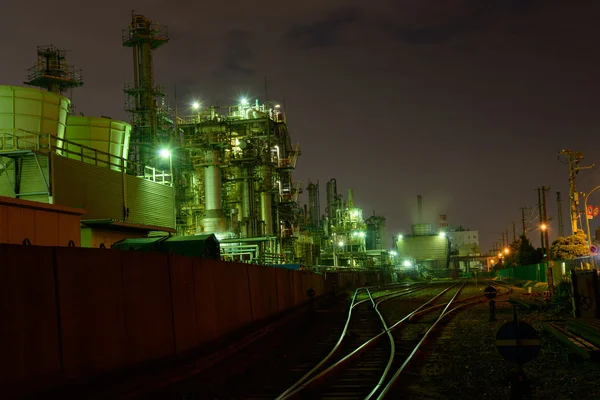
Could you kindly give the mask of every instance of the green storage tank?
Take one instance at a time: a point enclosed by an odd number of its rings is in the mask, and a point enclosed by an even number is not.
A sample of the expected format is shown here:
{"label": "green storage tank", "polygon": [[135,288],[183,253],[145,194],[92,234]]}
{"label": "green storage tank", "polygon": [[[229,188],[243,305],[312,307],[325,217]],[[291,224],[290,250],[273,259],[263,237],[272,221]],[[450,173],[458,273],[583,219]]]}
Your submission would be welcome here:
{"label": "green storage tank", "polygon": [[131,134],[131,125],[125,122],[103,117],[69,116],[67,120],[65,139],[68,141],[63,147],[68,150],[64,155],[70,158],[89,163],[105,166],[110,162],[110,168],[114,170],[121,171],[122,167],[126,167],[126,160],[128,156],[130,136]]}
{"label": "green storage tank", "polygon": [[50,145],[54,148],[63,146],[61,141],[51,140],[45,135],[50,135],[63,139],[65,134],[67,117],[70,105],[70,100],[63,96],[36,88],[0,85],[0,152],[31,149],[48,149]]}

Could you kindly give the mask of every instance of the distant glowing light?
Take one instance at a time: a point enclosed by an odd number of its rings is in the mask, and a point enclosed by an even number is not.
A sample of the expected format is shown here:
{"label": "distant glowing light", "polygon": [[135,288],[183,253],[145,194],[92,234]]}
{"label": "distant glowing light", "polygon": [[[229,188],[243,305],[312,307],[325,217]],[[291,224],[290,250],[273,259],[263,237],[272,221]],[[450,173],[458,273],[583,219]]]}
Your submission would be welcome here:
{"label": "distant glowing light", "polygon": [[441,237],[445,237],[446,236],[445,232],[440,232],[439,235]]}
{"label": "distant glowing light", "polygon": [[171,151],[168,149],[163,149],[159,150],[159,155],[164,158],[169,158],[171,154]]}
{"label": "distant glowing light", "polygon": [[409,260],[405,260],[403,263],[403,266],[406,267],[411,267],[412,265],[412,264]]}
{"label": "distant glowing light", "polygon": [[547,225],[545,224],[541,224],[540,227],[541,230],[543,231],[547,229]]}
{"label": "distant glowing light", "polygon": [[273,107],[278,108],[282,107],[278,104],[277,104]]}
{"label": "distant glowing light", "polygon": [[194,102],[192,103],[192,107],[194,110],[198,110],[200,107],[200,103],[198,102]]}
{"label": "distant glowing light", "polygon": [[507,248],[504,249],[505,254],[509,254],[509,249]]}
{"label": "distant glowing light", "polygon": [[243,96],[240,100],[241,105],[246,105],[248,104],[248,100],[244,97]]}
{"label": "distant glowing light", "polygon": [[403,235],[401,234],[399,234],[398,237],[399,240],[403,239]]}
{"label": "distant glowing light", "polygon": [[340,242],[337,244],[341,247],[345,246],[344,245],[344,242]]}
{"label": "distant glowing light", "polygon": [[364,238],[366,235],[366,233],[361,231],[361,232],[358,233],[358,235],[362,238]]}
{"label": "distant glowing light", "polygon": [[395,256],[397,256],[398,253],[395,251],[390,251],[390,255]]}

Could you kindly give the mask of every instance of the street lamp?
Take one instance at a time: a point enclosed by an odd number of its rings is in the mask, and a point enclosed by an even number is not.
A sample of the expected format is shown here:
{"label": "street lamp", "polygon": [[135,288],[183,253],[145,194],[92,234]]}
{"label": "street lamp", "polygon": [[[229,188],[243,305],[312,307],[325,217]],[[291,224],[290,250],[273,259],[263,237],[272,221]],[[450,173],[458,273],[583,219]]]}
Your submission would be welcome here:
{"label": "street lamp", "polygon": [[164,149],[160,149],[158,153],[160,157],[164,158],[168,158],[169,162],[169,169],[171,184],[173,184],[173,175],[172,156],[172,151],[167,148],[162,148]]}
{"label": "street lamp", "polygon": [[589,195],[590,195],[595,191],[600,188],[600,186],[596,186],[596,187],[586,194],[585,193],[584,208],[586,215],[586,224],[587,230],[588,246],[590,249],[592,244],[591,241],[589,219],[587,215],[587,202]]}

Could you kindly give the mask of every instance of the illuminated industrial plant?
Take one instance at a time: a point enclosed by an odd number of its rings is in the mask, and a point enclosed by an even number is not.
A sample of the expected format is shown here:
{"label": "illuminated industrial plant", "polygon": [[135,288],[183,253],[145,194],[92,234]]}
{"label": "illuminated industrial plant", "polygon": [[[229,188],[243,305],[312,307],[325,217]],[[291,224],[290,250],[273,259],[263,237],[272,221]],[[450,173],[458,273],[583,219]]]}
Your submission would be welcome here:
{"label": "illuminated industrial plant", "polygon": [[181,115],[167,104],[165,90],[154,81],[154,52],[170,41],[167,28],[141,15],[133,14],[130,24],[122,33],[122,45],[132,49],[133,83],[125,85],[125,110],[130,114],[131,124],[106,117],[77,116],[65,92],[82,85],[81,71],[68,63],[64,51],[52,46],[38,48],[38,58],[25,83],[36,88],[0,86],[0,118],[0,142],[0,195],[83,209],[81,241],[83,247],[109,247],[120,239],[165,235],[214,235],[220,240],[221,256],[226,260],[268,264],[296,263],[311,266],[342,268],[368,268],[390,265],[385,240],[385,218],[374,214],[365,220],[362,209],[355,205],[351,189],[346,200],[338,192],[335,178],[327,182],[327,208],[324,216],[320,210],[319,181],[307,183],[308,206],[301,207],[298,200],[303,187],[291,177],[301,152],[299,144],[293,144],[288,129],[285,108],[275,101],[244,96],[229,106],[210,106],[196,99],[189,104],[189,115]]}

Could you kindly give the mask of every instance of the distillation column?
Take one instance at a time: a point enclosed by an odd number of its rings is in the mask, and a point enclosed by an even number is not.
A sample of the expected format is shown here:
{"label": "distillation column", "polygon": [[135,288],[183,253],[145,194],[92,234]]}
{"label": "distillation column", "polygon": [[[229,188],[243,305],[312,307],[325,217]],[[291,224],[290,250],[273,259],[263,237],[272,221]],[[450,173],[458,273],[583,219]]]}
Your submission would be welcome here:
{"label": "distillation column", "polygon": [[219,151],[214,149],[205,151],[204,183],[205,203],[205,216],[201,222],[205,233],[219,233],[227,231],[227,220],[224,216],[222,205],[222,189],[221,172],[219,164]]}
{"label": "distillation column", "polygon": [[262,191],[260,194],[261,202],[261,218],[263,222],[264,226],[263,234],[266,236],[270,236],[273,235],[273,228],[272,205],[272,195],[271,191],[272,187],[272,179],[271,168],[268,166],[263,166],[262,168],[263,172],[264,184]]}
{"label": "distillation column", "polygon": [[240,167],[238,176],[242,178],[240,185],[241,201],[240,212],[241,220],[240,227],[241,237],[253,237],[257,236],[256,227],[254,192],[254,184],[253,169],[251,164],[245,164]]}
{"label": "distillation column", "polygon": [[336,180],[337,179],[333,178],[328,181],[327,186],[327,213],[329,221],[330,226],[335,226],[337,221],[337,202],[338,198]]}
{"label": "distillation column", "polygon": [[320,218],[319,195],[319,189],[318,185],[311,182],[307,188],[309,196],[308,208],[309,218],[309,227],[312,229],[319,229],[320,225]]}
{"label": "distillation column", "polygon": [[133,85],[126,86],[124,91],[129,96],[126,105],[127,111],[131,114],[133,122],[132,143],[133,150],[131,153],[134,161],[144,165],[154,158],[153,149],[158,132],[158,111],[155,98],[163,95],[157,89],[154,83],[153,56],[153,50],[167,43],[169,39],[166,28],[155,23],[141,15],[133,15],[131,24],[123,33],[123,46],[132,48],[133,54],[133,64],[134,80]]}

